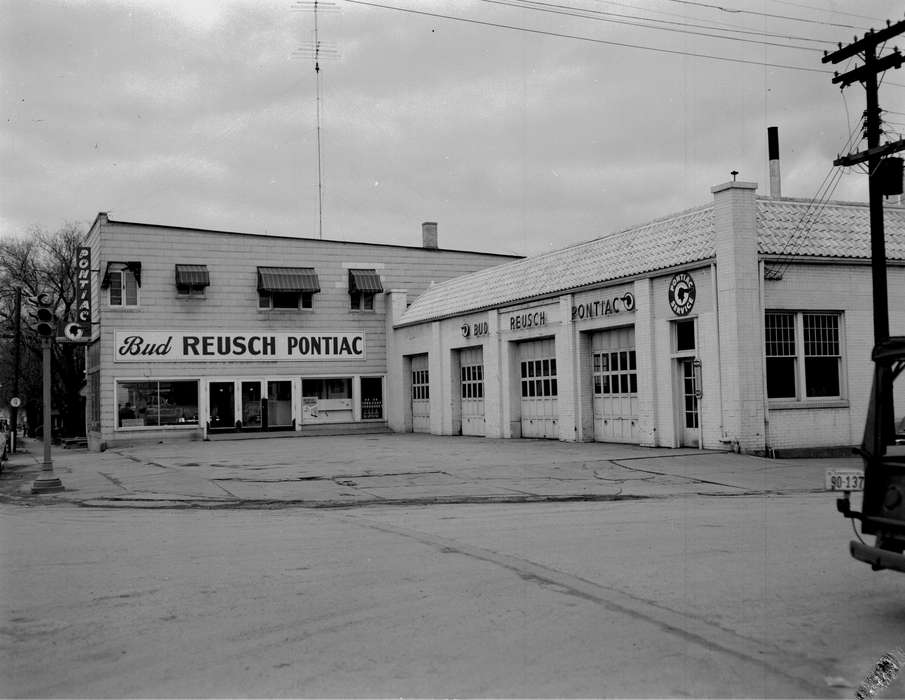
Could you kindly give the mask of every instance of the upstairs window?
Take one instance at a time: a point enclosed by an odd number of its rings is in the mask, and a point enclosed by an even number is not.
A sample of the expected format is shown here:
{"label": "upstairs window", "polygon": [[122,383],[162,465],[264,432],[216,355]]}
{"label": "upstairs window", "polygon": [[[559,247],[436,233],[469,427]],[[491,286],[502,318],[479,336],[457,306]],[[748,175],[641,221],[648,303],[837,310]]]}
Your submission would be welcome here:
{"label": "upstairs window", "polygon": [[182,296],[204,296],[206,287],[210,285],[210,279],[208,270],[206,265],[192,264],[175,264],[175,281],[178,294]]}
{"label": "upstairs window", "polygon": [[319,280],[314,268],[258,267],[258,279],[259,309],[313,309],[313,295],[320,291]]}
{"label": "upstairs window", "polygon": [[110,306],[138,306],[138,290],[141,285],[141,263],[134,261],[128,262],[108,262],[104,276],[101,283],[101,289],[108,289],[108,302]]}
{"label": "upstairs window", "polygon": [[350,309],[354,311],[373,311],[376,294],[383,292],[382,284],[378,273],[373,269],[349,269],[349,278]]}

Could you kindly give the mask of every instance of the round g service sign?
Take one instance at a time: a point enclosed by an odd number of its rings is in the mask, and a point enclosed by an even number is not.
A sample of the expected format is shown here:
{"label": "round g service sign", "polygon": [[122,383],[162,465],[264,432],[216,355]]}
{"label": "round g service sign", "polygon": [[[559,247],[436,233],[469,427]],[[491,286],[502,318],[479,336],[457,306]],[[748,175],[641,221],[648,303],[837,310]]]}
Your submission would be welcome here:
{"label": "round g service sign", "polygon": [[683,316],[688,314],[693,307],[696,296],[696,291],[694,281],[688,273],[680,272],[673,277],[670,283],[668,291],[668,299],[671,309],[676,315]]}

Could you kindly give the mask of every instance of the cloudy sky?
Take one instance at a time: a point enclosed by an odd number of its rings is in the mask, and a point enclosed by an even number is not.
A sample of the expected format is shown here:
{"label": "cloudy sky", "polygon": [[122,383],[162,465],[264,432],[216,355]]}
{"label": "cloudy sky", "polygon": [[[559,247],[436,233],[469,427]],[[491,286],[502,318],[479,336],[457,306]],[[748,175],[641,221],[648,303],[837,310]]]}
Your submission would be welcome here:
{"label": "cloudy sky", "polygon": [[[313,1],[284,0],[0,0],[0,62],[3,116],[0,140],[0,236],[25,235],[35,225],[52,231],[69,221],[88,226],[100,210],[117,220],[305,237],[323,238],[421,245],[421,221],[438,221],[441,247],[530,254],[604,234],[710,201],[710,187],[730,179],[730,170],[769,193],[766,127],[779,126],[784,196],[808,198],[832,193],[834,199],[866,200],[866,176],[852,168],[832,179],[832,159],[847,147],[864,110],[864,90],[857,84],[843,91],[831,84],[831,71],[852,68],[821,64],[822,51],[889,20],[902,20],[905,4],[891,0],[493,0],[336,0],[318,13],[321,62],[322,215],[318,205],[316,81],[310,49],[314,44]],[[890,132],[905,133],[905,69],[887,73],[879,94]]]}

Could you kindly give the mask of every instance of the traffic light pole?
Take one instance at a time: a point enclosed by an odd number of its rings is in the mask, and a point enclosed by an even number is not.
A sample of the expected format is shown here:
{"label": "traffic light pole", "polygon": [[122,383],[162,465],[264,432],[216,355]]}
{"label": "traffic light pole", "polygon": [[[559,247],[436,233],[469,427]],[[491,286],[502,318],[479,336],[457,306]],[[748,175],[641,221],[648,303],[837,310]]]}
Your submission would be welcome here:
{"label": "traffic light pole", "polygon": [[53,464],[51,457],[52,424],[51,417],[51,350],[52,338],[44,337],[42,341],[43,369],[43,445],[44,449],[42,470],[39,477],[33,482],[31,493],[44,493],[55,492],[65,490],[59,478],[54,475]]}
{"label": "traffic light pole", "polygon": [[14,357],[13,376],[13,396],[16,400],[10,410],[11,451],[14,453],[18,450],[18,442],[19,438],[18,434],[19,388],[19,380],[21,360],[21,320],[22,290],[21,286],[16,286],[15,295]]}

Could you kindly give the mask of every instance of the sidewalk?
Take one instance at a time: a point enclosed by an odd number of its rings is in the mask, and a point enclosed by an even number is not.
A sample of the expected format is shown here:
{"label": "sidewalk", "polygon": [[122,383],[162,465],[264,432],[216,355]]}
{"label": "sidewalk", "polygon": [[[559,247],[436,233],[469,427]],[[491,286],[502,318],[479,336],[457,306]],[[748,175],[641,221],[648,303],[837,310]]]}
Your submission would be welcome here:
{"label": "sidewalk", "polygon": [[81,449],[52,449],[53,473],[63,482],[64,492],[32,495],[30,486],[40,472],[43,459],[42,443],[27,439],[3,466],[0,482],[0,500],[27,505],[70,503],[99,507],[205,508],[302,506],[307,507],[345,507],[382,504],[405,504],[608,500],[695,495],[789,494],[822,491],[827,467],[861,467],[859,458],[773,460],[724,452],[640,447],[628,445],[395,434],[285,438],[159,444],[94,453]]}

